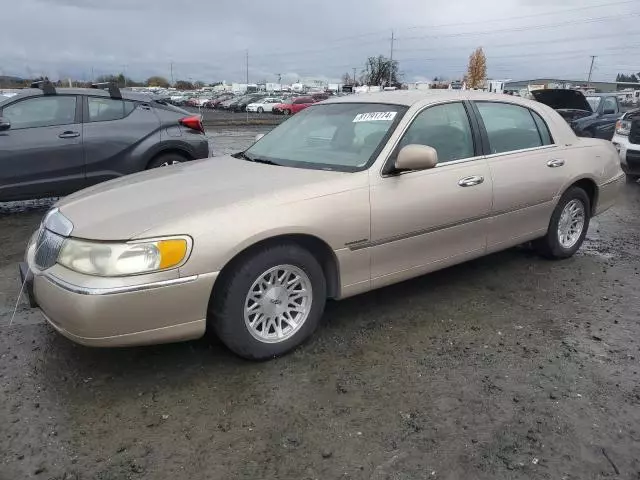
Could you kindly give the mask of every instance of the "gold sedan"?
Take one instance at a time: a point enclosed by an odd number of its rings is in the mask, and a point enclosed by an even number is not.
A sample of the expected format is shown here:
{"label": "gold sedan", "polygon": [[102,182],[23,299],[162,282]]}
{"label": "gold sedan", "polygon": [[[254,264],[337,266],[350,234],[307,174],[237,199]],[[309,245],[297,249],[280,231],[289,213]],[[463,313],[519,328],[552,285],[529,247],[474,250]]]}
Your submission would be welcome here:
{"label": "gold sedan", "polygon": [[616,151],[610,142],[577,137],[557,113],[541,103],[504,95],[454,91],[401,91],[339,98],[316,104],[280,125],[245,151],[238,154],[154,170],[107,182],[64,198],[48,213],[29,245],[21,271],[33,304],[39,306],[53,327],[77,343],[94,346],[120,346],[191,340],[212,331],[235,353],[250,359],[264,359],[285,353],[307,339],[318,326],[327,298],[342,299],[529,241],[546,257],[560,259],[572,256],[585,238],[590,218],[613,206],[624,179]]}

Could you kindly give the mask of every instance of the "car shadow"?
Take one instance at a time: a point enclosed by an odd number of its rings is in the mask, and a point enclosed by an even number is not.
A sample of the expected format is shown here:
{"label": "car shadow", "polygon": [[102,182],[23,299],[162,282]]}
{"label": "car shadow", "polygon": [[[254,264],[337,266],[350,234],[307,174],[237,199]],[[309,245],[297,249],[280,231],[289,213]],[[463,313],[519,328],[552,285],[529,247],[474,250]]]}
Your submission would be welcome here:
{"label": "car shadow", "polygon": [[112,349],[96,349],[77,345],[59,335],[49,326],[43,327],[41,364],[38,368],[43,382],[52,384],[59,392],[62,384],[68,392],[90,384],[92,388],[108,388],[111,395],[129,396],[132,389],[143,390],[157,388],[158,381],[169,381],[175,387],[184,388],[199,382],[213,382],[221,388],[238,388],[238,384],[259,374],[262,379],[276,377],[284,373],[304,370],[310,363],[317,366],[347,353],[355,341],[362,347],[362,333],[367,332],[372,343],[376,343],[376,331],[391,327],[399,331],[409,328],[416,319],[411,314],[419,311],[421,321],[429,321],[429,312],[459,304],[469,300],[462,296],[470,294],[478,298],[492,294],[497,271],[509,276],[525,274],[531,262],[543,266],[552,264],[533,255],[525,248],[517,248],[495,254],[338,302],[329,301],[322,322],[312,338],[289,355],[266,362],[252,362],[241,359],[228,350],[216,339],[205,339],[173,344]]}

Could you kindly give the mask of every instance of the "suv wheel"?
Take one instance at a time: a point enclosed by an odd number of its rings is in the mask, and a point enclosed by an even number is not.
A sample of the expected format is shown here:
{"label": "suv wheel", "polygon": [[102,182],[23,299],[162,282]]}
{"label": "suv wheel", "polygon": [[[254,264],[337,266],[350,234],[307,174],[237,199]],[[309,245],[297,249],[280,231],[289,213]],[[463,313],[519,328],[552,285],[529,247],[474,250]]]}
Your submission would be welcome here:
{"label": "suv wheel", "polygon": [[544,256],[551,259],[562,259],[570,257],[579,249],[586,235],[589,226],[590,216],[590,201],[585,191],[578,187],[572,187],[562,195],[552,215],[546,236],[535,242],[534,246]]}
{"label": "suv wheel", "polygon": [[155,168],[164,167],[177,164],[182,163],[186,161],[185,157],[179,154],[175,153],[169,153],[165,154],[162,154],[150,161],[146,169],[151,169]]}
{"label": "suv wheel", "polygon": [[209,319],[210,325],[225,345],[239,356],[254,360],[262,360],[276,357],[289,351],[304,342],[315,330],[323,313],[326,297],[326,282],[321,266],[312,254],[296,244],[284,243],[265,247],[247,258],[232,271],[212,298]]}

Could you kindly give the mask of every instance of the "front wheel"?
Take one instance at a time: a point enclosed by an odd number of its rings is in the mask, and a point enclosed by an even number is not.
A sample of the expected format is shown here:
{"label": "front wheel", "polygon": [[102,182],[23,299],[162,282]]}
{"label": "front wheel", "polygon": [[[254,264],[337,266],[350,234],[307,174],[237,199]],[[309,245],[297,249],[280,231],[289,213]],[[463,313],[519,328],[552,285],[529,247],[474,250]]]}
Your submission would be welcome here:
{"label": "front wheel", "polygon": [[291,110],[287,109],[284,109],[283,111],[283,115],[287,116],[291,114]]}
{"label": "front wheel", "polygon": [[258,107],[257,112],[261,114],[264,113],[264,108],[262,107]]}
{"label": "front wheel", "polygon": [[584,190],[578,187],[571,187],[560,199],[551,217],[547,234],[542,238],[535,242],[534,246],[544,256],[551,259],[562,259],[570,257],[579,249],[584,240],[588,229],[590,218],[590,199]]}
{"label": "front wheel", "polygon": [[265,247],[242,261],[223,279],[221,287],[215,291],[210,307],[209,323],[226,346],[241,357],[253,360],[262,360],[277,357],[289,351],[302,343],[315,331],[323,312],[326,299],[326,283],[322,268],[314,256],[306,250],[294,244],[285,243]]}
{"label": "front wheel", "polygon": [[162,154],[150,161],[146,169],[150,169],[175,165],[186,161],[185,157],[182,156],[176,153],[169,153],[165,154]]}

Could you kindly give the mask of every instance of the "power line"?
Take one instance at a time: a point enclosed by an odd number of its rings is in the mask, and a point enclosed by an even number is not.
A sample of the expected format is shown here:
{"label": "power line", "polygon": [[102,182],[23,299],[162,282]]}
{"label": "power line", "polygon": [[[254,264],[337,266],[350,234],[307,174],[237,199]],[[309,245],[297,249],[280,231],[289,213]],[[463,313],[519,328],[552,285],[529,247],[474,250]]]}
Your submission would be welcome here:
{"label": "power line", "polygon": [[444,34],[429,35],[409,37],[399,37],[397,40],[401,41],[425,39],[447,38],[464,36],[487,35],[492,35],[496,33],[515,32],[544,29],[549,28],[554,28],[585,23],[595,23],[640,16],[640,13],[628,13],[624,14],[570,21],[561,22],[553,24],[524,26],[501,29],[495,29],[488,31],[466,32],[460,32]]}

